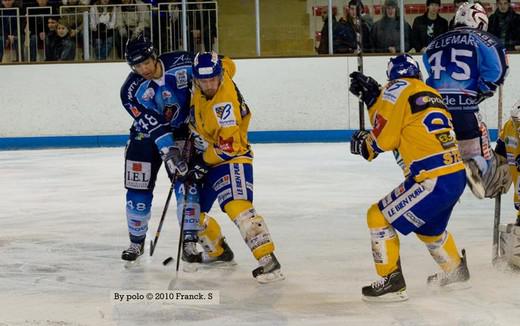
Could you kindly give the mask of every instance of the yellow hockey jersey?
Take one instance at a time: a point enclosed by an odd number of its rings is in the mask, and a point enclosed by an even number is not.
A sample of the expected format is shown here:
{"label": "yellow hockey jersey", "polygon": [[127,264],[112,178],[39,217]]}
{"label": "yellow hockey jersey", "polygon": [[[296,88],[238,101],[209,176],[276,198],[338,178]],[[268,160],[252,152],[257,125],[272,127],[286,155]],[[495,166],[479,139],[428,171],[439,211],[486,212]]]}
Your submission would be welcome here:
{"label": "yellow hockey jersey", "polygon": [[516,158],[520,155],[520,138],[511,118],[503,126],[497,141],[497,154],[505,154],[498,150],[498,146],[501,145],[505,147],[505,152],[511,175],[513,180],[514,190],[514,204],[516,209],[520,211],[520,195],[519,174],[516,162]]}
{"label": "yellow hockey jersey", "polygon": [[193,94],[191,99],[190,126],[192,130],[204,139],[208,145],[203,154],[204,161],[210,166],[217,165],[223,163],[248,163],[252,162],[253,154],[247,138],[247,134],[251,113],[240,92],[232,79],[236,71],[236,67],[233,61],[226,57],[222,59],[223,73],[223,77],[220,85],[215,95],[210,99],[206,98],[198,87],[194,86]]}
{"label": "yellow hockey jersey", "polygon": [[387,151],[398,151],[403,161],[405,176],[411,176],[418,182],[464,169],[452,125],[451,116],[445,106],[439,93],[418,79],[411,78],[395,79],[386,85],[375,103],[369,110],[370,121],[373,127],[371,135],[368,139],[369,151],[376,153]]}

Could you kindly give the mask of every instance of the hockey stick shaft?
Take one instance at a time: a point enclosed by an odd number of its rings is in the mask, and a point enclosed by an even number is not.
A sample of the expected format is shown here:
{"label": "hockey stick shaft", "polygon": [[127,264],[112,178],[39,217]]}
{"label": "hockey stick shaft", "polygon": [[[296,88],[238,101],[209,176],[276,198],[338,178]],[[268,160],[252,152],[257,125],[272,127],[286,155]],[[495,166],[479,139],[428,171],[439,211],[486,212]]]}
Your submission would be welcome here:
{"label": "hockey stick shaft", "polygon": [[168,209],[170,201],[174,191],[175,185],[176,180],[174,179],[171,184],[169,191],[163,210],[159,224],[155,236],[154,240],[150,242],[150,256],[153,256],[154,251],[158,241],[162,228]]}
{"label": "hockey stick shaft", "polygon": [[[361,5],[361,0],[358,0],[356,6],[356,21],[357,29],[356,33],[357,47],[357,63],[358,67],[357,68],[359,72],[363,73],[363,43],[362,45],[363,37],[362,25],[361,10],[362,10]],[[364,104],[360,96],[358,99],[359,107],[359,129],[364,131],[365,127],[365,115]]]}
{"label": "hockey stick shaft", "polygon": [[[493,232],[492,258],[492,262],[494,265],[499,257],[499,250],[500,252],[499,243],[499,228],[501,216],[501,195],[499,194],[495,199],[494,215]],[[503,101],[503,88],[501,84],[498,90],[498,117],[497,121],[498,127],[498,132],[499,134],[502,127]]]}

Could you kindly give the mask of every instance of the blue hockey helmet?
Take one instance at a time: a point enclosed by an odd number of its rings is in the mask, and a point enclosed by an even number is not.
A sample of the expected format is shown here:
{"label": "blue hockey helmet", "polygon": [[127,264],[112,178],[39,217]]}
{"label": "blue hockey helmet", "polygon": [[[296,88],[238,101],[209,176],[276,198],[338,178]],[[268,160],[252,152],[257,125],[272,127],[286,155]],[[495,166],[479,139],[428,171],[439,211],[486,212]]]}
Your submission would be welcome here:
{"label": "blue hockey helmet", "polygon": [[193,72],[194,78],[199,79],[205,79],[212,78],[216,76],[220,76],[222,72],[222,63],[216,52],[212,51],[213,52],[199,52],[195,57],[193,63]]}
{"label": "blue hockey helmet", "polygon": [[417,61],[413,59],[410,55],[406,54],[401,54],[389,60],[387,68],[387,74],[388,80],[392,80],[405,77],[422,79],[422,75]]}
{"label": "blue hockey helmet", "polygon": [[127,63],[131,66],[136,65],[146,60],[151,57],[156,57],[155,50],[152,42],[147,39],[142,33],[133,39],[129,39],[126,45],[125,56]]}

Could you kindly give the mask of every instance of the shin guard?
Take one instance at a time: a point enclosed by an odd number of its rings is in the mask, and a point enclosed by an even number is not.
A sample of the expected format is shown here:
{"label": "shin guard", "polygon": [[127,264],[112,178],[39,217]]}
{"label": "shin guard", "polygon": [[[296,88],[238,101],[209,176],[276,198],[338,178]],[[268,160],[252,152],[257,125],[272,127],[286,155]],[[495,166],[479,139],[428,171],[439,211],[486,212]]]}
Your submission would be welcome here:
{"label": "shin guard", "polygon": [[400,245],[398,236],[393,227],[386,220],[376,204],[374,204],[369,208],[367,215],[367,222],[370,232],[371,238],[372,252],[376,270],[378,274],[383,277],[388,275],[398,269],[399,251]]}
{"label": "shin guard", "polygon": [[437,236],[428,236],[417,234],[418,238],[425,243],[431,255],[438,265],[446,272],[450,272],[456,268],[460,264],[461,260],[454,240],[452,235],[448,231],[444,231],[443,233]]}

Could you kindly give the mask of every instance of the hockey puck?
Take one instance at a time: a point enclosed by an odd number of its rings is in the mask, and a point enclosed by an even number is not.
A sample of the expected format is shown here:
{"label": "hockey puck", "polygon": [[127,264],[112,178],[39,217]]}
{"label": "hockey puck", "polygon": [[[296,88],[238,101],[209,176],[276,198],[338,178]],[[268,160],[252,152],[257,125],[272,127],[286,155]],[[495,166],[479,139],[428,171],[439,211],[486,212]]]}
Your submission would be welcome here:
{"label": "hockey puck", "polygon": [[169,263],[173,261],[173,258],[171,257],[169,257],[165,259],[162,264],[165,266],[169,264]]}

